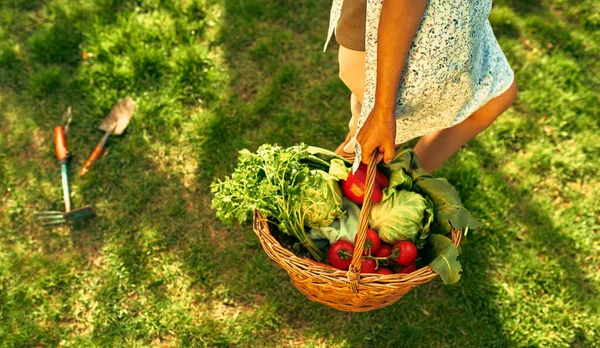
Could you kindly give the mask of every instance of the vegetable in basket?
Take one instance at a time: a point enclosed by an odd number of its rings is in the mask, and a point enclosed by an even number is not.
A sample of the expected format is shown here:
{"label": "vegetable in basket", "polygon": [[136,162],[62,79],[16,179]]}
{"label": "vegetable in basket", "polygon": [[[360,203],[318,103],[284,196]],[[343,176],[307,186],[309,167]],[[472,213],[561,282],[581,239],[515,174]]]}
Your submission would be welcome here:
{"label": "vegetable in basket", "polygon": [[[240,151],[238,164],[231,176],[211,183],[211,187],[214,197],[211,205],[219,219],[225,222],[246,221],[253,212],[258,211],[286,235],[292,236],[296,241],[293,247],[305,248],[316,261],[324,261],[325,255],[317,243],[334,244],[342,240],[352,245],[359,225],[360,207],[339,193],[345,191],[338,186],[338,180],[349,181],[351,163],[329,151],[301,144],[287,148],[266,144],[253,153],[247,150]],[[433,177],[419,168],[417,159],[412,151],[403,151],[397,155],[390,164],[377,167],[383,171],[377,174],[375,184],[381,191],[382,201],[373,205],[371,213],[371,228],[377,230],[382,240],[390,244],[395,244],[401,240],[412,240],[420,250],[427,243],[429,247],[418,251],[420,264],[429,264],[445,283],[455,283],[460,277],[460,264],[457,260],[458,250],[449,238],[443,237],[453,228],[461,230],[478,226],[476,222],[462,205],[457,192],[447,181]],[[392,261],[399,257],[398,250],[390,254],[389,245],[381,243],[381,250],[363,258],[377,261],[377,271],[387,267],[397,268],[398,264]],[[400,267],[401,273],[413,270],[414,263]]]}
{"label": "vegetable in basket", "polygon": [[342,208],[347,212],[333,221],[329,226],[321,227],[312,227],[308,235],[313,240],[327,239],[331,245],[340,240],[342,240],[353,243],[358,230],[360,215],[360,207],[346,198],[344,196],[342,200],[343,201]]}
{"label": "vegetable in basket", "polygon": [[415,262],[413,262],[408,265],[404,266],[403,266],[399,269],[397,273],[404,274],[408,274],[413,272],[417,270],[417,267]]}
{"label": "vegetable in basket", "polygon": [[354,245],[347,241],[341,240],[332,244],[328,252],[328,260],[332,266],[338,269],[348,269],[352,261],[352,257],[354,252]]}
{"label": "vegetable in basket", "polygon": [[417,256],[417,249],[415,245],[409,241],[403,240],[398,242],[394,245],[393,249],[398,249],[398,256],[395,260],[396,263],[403,266],[408,266],[416,260]]}
{"label": "vegetable in basket", "polygon": [[365,274],[370,273],[377,273],[376,270],[376,263],[373,259],[369,258],[363,258],[361,261],[361,267],[360,271]]}
{"label": "vegetable in basket", "polygon": [[[404,189],[416,192],[431,200],[433,211],[435,227],[440,233],[449,234],[452,228],[463,230],[468,227],[470,230],[479,228],[480,224],[475,220],[467,209],[462,204],[458,191],[444,178],[436,178],[432,175],[421,168],[416,154],[411,150],[406,150],[398,152],[390,164],[384,167],[390,171],[390,188]],[[386,197],[386,193],[384,190],[384,201]]]}
{"label": "vegetable in basket", "polygon": [[[426,201],[426,206],[423,223],[423,230],[419,233],[415,243],[419,249],[419,255],[422,264],[429,264],[435,272],[439,274],[443,282],[449,284],[455,283],[460,279],[461,265],[457,258],[460,252],[450,239],[444,236],[451,232],[453,228],[462,231],[466,234],[468,229],[477,229],[480,225],[471,215],[469,211],[463,206],[457,191],[446,179],[434,177],[421,168],[415,153],[411,150],[406,150],[397,153],[390,164],[382,166],[389,178],[389,187],[383,191],[383,201],[373,205],[372,212],[379,205],[384,203],[399,190],[407,190],[422,195]],[[402,267],[399,273],[410,273],[416,269],[416,265],[412,263]],[[387,251],[387,244],[382,244],[378,254],[385,255]],[[383,240],[382,232],[380,227],[379,232]],[[425,244],[429,247],[421,249]]]}
{"label": "vegetable in basket", "polygon": [[431,223],[433,219],[433,208],[430,202],[420,194],[414,192],[393,190],[386,199],[378,203],[372,205],[370,216],[370,227],[378,231],[380,238],[387,243],[394,244],[403,240],[408,240],[415,243],[420,249],[424,246],[429,232]]}
{"label": "vegetable in basket", "polygon": [[337,180],[335,177],[321,170],[310,170],[311,177],[302,188],[302,199],[301,208],[303,216],[304,224],[309,227],[324,227],[328,226],[337,218],[341,217],[344,213],[342,209],[342,193]]}
{"label": "vegetable in basket", "polygon": [[[345,196],[357,204],[363,204],[365,195],[367,171],[367,166],[362,162],[355,173],[349,172],[347,178],[342,178],[340,185]],[[372,202],[379,202],[383,199],[382,189],[386,188],[389,184],[387,177],[381,172],[377,171],[373,189]]]}
{"label": "vegetable in basket", "polygon": [[390,245],[385,243],[381,243],[380,246],[379,250],[373,255],[376,257],[387,257],[391,255],[392,253],[393,246]]}
{"label": "vegetable in basket", "polygon": [[[363,255],[374,255],[378,253],[380,249],[381,244],[381,240],[378,233],[372,229],[368,229],[366,235],[363,253]],[[358,233],[355,237],[354,243],[356,244],[358,237]]]}
{"label": "vegetable in basket", "polygon": [[[276,145],[264,144],[253,153],[245,149],[240,151],[237,166],[231,176],[224,179],[215,181],[211,185],[211,190],[214,195],[211,206],[216,212],[216,216],[226,223],[231,223],[235,220],[243,223],[256,210],[277,226],[281,232],[294,236],[318,262],[323,260],[325,256],[308,236],[305,230],[305,217],[311,215],[304,210],[302,197],[306,196],[305,190],[312,190],[316,187],[321,187],[323,176],[311,174],[310,165],[328,167],[328,163],[309,153],[307,146],[303,144],[285,148]],[[312,214],[316,222],[320,217],[316,214]],[[334,199],[333,194],[326,199]],[[335,207],[335,202],[330,204]]]}

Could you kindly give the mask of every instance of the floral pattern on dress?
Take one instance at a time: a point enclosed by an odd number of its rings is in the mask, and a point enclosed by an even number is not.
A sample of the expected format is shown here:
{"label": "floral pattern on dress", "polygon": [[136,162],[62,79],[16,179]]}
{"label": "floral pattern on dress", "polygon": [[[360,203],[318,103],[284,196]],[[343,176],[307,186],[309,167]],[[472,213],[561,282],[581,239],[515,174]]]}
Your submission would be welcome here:
{"label": "floral pattern on dress", "polygon": [[[495,37],[488,19],[492,4],[491,0],[429,0],[420,25],[406,60],[402,77],[399,86],[396,110],[397,119],[395,144],[400,144],[420,136],[458,124],[490,100],[506,91],[514,81],[514,74]],[[355,157],[354,170],[358,167],[361,157],[361,148],[355,138],[373,107],[375,100],[377,41],[377,33],[383,0],[367,0],[365,41],[366,55],[366,75],[364,100],[356,132],[352,140],[355,144]],[[339,19],[343,0],[334,0],[332,5],[329,32],[325,46],[326,48]]]}

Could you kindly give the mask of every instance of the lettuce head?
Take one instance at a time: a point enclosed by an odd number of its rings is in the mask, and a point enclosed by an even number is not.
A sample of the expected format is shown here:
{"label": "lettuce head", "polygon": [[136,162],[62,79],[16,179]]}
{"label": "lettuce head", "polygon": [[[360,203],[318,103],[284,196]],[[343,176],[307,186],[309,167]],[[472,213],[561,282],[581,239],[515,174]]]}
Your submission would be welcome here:
{"label": "lettuce head", "polygon": [[342,204],[342,193],[337,178],[321,170],[311,170],[311,174],[308,181],[303,185],[302,192],[301,213],[303,216],[305,225],[311,227],[323,227],[328,226],[337,218],[343,215]]}
{"label": "lettuce head", "polygon": [[421,195],[414,192],[402,190],[393,190],[386,199],[373,205],[371,210],[369,223],[371,228],[377,231],[381,239],[387,243],[394,244],[402,240],[408,240],[414,243],[419,248],[425,244],[425,240],[429,234],[429,228],[433,218],[433,208],[430,202]]}

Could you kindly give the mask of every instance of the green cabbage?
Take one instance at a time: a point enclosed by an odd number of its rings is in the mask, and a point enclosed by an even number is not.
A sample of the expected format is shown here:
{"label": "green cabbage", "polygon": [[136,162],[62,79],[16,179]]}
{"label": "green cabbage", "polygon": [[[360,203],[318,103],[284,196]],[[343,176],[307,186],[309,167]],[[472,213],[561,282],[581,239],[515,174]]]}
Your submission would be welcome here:
{"label": "green cabbage", "polygon": [[360,215],[360,209],[358,205],[343,197],[343,208],[348,212],[337,219],[334,220],[332,224],[326,227],[315,227],[311,229],[308,235],[312,240],[327,239],[331,245],[332,244],[339,240],[344,240],[353,243],[358,230]]}
{"label": "green cabbage", "polygon": [[417,193],[403,190],[401,191],[396,190],[390,193],[388,197],[380,202],[373,204],[370,215],[370,227],[378,232],[381,239],[387,243],[394,244],[402,240],[408,240],[414,243],[419,247],[422,247],[429,232],[429,227],[433,218],[432,214],[433,210],[431,204],[424,197]]}
{"label": "green cabbage", "polygon": [[342,204],[342,193],[337,178],[321,170],[311,170],[310,179],[303,185],[302,192],[301,213],[303,217],[304,225],[311,227],[323,227],[328,226],[337,218],[343,215]]}

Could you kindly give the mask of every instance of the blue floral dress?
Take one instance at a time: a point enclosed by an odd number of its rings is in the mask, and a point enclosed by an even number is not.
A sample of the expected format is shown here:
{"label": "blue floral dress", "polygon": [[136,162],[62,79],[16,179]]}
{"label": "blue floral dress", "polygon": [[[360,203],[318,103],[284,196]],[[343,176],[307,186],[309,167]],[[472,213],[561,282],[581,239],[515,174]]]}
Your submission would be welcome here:
{"label": "blue floral dress", "polygon": [[[448,128],[461,122],[489,101],[506,91],[511,85],[514,79],[514,74],[495,37],[488,19],[492,4],[492,0],[429,0],[423,18],[408,55],[398,91],[397,109],[396,144],[400,144],[417,137],[442,129]],[[376,79],[377,31],[383,0],[367,0],[365,43],[366,57],[366,80],[364,99],[356,133],[352,141],[355,143],[356,165],[360,162],[361,152],[356,137],[374,105],[375,85]],[[326,47],[337,25],[343,0],[334,0],[332,5],[329,30]]]}

